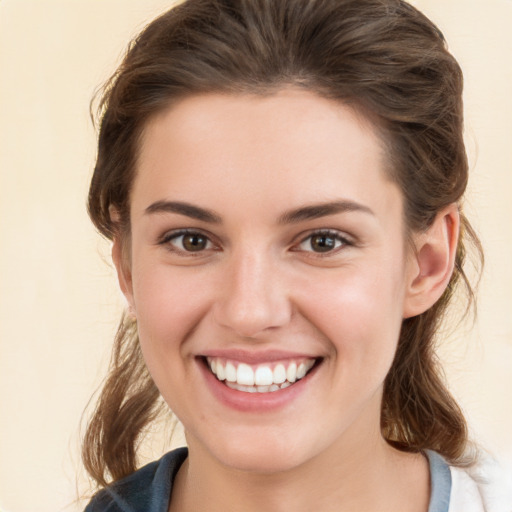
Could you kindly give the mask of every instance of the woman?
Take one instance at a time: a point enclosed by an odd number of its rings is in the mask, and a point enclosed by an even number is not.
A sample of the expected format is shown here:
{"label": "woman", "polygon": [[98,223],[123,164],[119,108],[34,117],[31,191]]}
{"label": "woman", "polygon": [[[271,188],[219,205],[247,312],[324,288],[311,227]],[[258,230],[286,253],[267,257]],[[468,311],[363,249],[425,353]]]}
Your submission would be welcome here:
{"label": "woman", "polygon": [[[85,510],[129,510],[190,511],[205,510],[440,511],[498,509],[463,467],[471,465],[465,419],[439,376],[433,346],[436,331],[459,281],[473,297],[462,267],[467,243],[480,245],[460,207],[467,180],[467,163],[462,137],[462,76],[438,29],[412,6],[398,0],[246,0],[242,1],[188,0],[151,23],[137,38],[102,96],[98,157],[89,195],[89,214],[100,232],[113,241],[113,258],[129,309],[118,330],[111,370],[84,442],[84,462],[91,475],[103,488]],[[184,425],[188,446],[136,471],[136,444],[142,430],[159,415],[160,395]]]}

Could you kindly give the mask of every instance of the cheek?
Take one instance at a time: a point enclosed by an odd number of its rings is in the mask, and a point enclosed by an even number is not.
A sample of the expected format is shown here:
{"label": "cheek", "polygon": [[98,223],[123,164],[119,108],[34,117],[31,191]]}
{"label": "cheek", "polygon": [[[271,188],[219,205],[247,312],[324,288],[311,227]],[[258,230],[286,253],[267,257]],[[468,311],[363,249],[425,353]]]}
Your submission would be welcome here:
{"label": "cheek", "polygon": [[378,366],[389,367],[395,352],[401,326],[404,295],[403,276],[392,274],[392,269],[381,268],[373,273],[367,266],[364,270],[358,269],[335,276],[324,282],[320,280],[311,280],[308,287],[305,282],[303,289],[308,291],[302,297],[309,304],[301,309],[308,310],[308,319],[330,341],[338,359],[343,362],[349,361],[355,366],[362,368],[366,366]]}
{"label": "cheek", "polygon": [[141,345],[151,344],[155,350],[177,348],[197,324],[208,308],[209,288],[206,281],[189,269],[185,270],[157,264],[144,266],[133,264],[133,291],[141,341]]}
{"label": "cheek", "polygon": [[194,404],[190,399],[187,391],[183,385],[191,377],[192,361],[189,348],[189,342],[208,308],[208,291],[202,279],[194,278],[186,271],[165,266],[152,265],[146,268],[139,267],[134,273],[133,280],[134,300],[135,304],[140,345],[146,365],[157,387],[170,408],[186,418]]}

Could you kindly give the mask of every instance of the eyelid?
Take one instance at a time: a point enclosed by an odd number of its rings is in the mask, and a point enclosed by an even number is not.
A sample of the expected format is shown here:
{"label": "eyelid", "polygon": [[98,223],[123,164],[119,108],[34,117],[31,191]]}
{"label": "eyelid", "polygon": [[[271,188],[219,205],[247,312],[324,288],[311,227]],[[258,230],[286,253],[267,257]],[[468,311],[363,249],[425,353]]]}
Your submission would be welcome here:
{"label": "eyelid", "polygon": [[[167,246],[168,251],[193,257],[200,257],[211,251],[217,251],[221,250],[221,244],[209,233],[199,228],[180,228],[164,232],[157,240],[156,245]],[[325,228],[321,229],[316,229],[297,235],[290,250],[296,252],[302,252],[307,253],[315,257],[325,257],[332,256],[336,254],[345,247],[357,245],[352,237],[341,231],[330,228]],[[196,252],[183,250],[169,243],[174,239],[190,234],[204,236],[213,247],[204,249]],[[340,246],[324,253],[300,249],[299,246],[311,238],[320,235],[326,235],[331,236],[341,242]]]}
{"label": "eyelid", "polygon": [[[213,236],[199,228],[178,228],[178,229],[167,231],[157,239],[157,245],[167,246],[168,250],[175,253],[182,254],[193,257],[199,257],[212,250],[219,250],[219,244],[213,240]],[[206,238],[211,245],[215,246],[212,248],[206,248],[203,250],[195,252],[193,251],[185,251],[171,244],[171,241],[185,235],[200,235]]]}
{"label": "eyelid", "polygon": [[[324,229],[318,229],[310,231],[306,234],[302,233],[298,241],[293,244],[292,251],[308,253],[317,257],[328,257],[336,254],[345,247],[354,246],[355,242],[351,237],[340,231],[333,229],[326,228]],[[306,251],[298,247],[311,238],[320,235],[326,235],[331,236],[341,242],[341,246],[336,247],[332,250],[324,252]]]}

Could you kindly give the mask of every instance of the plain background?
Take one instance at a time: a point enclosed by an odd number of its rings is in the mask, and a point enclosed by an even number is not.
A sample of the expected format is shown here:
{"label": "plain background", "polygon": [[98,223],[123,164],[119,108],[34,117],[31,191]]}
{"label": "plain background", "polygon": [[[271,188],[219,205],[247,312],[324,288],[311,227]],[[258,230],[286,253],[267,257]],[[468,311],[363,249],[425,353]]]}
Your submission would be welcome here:
{"label": "plain background", "polygon": [[[79,430],[83,408],[105,373],[113,335],[123,304],[109,259],[109,246],[95,232],[86,215],[85,202],[95,154],[95,133],[89,118],[89,102],[95,89],[113,72],[130,38],[155,16],[170,6],[170,0],[0,0],[0,510],[14,512],[46,512],[82,510],[76,495],[88,487],[79,460]],[[512,413],[510,393],[512,384],[512,97],[510,90],[512,79],[512,0],[417,0],[413,2],[440,26],[465,73],[466,140],[471,164],[471,178],[466,210],[481,236],[486,252],[487,263],[481,287],[478,322],[475,326],[463,325],[443,340],[440,349],[450,386],[468,416],[473,436],[512,469]],[[146,452],[148,458],[159,456],[165,442],[158,438]]]}

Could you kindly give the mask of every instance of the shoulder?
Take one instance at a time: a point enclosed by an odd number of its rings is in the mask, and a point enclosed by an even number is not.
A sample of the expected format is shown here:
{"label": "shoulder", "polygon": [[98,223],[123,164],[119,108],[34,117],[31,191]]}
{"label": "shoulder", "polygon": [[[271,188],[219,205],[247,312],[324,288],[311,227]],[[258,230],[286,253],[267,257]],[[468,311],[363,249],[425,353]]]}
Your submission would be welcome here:
{"label": "shoulder", "polygon": [[187,448],[179,448],[168,453],[158,460],[143,467],[126,477],[101,490],[95,495],[87,506],[84,512],[136,512],[141,510],[148,511],[167,511],[173,481],[176,474],[188,454]]}
{"label": "shoulder", "polygon": [[450,466],[450,471],[452,479],[452,487],[449,512],[512,512],[512,472],[510,467],[507,471],[499,462],[487,455],[481,455],[477,463],[469,468],[465,468]]}

